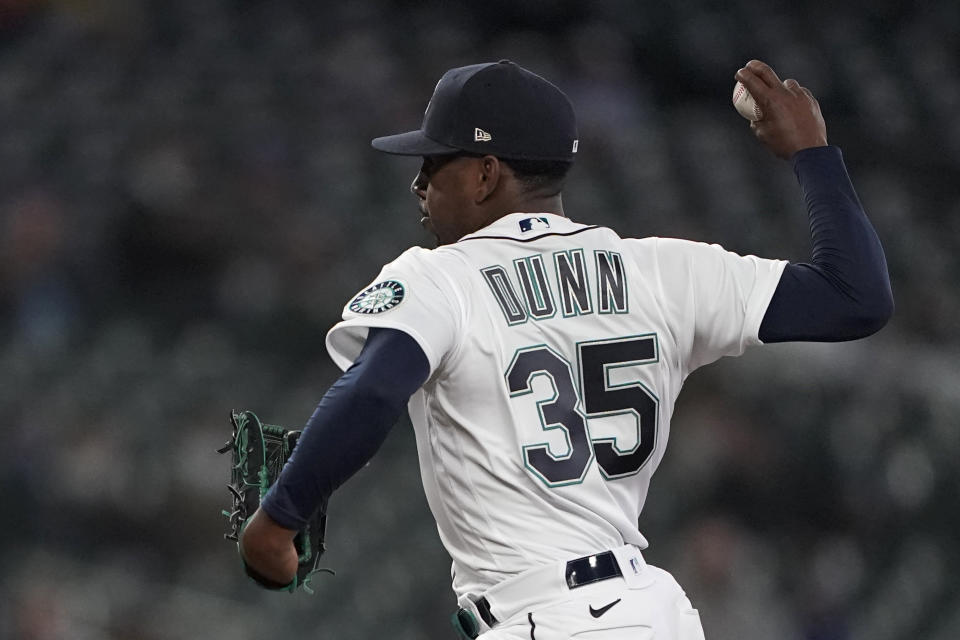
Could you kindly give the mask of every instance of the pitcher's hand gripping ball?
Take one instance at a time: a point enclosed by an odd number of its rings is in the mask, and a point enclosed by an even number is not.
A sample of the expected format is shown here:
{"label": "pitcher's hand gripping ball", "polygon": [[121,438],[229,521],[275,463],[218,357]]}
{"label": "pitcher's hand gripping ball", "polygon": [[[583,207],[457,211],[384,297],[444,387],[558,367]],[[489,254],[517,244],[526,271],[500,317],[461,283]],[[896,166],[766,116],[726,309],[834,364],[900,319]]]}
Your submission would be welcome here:
{"label": "pitcher's hand gripping ball", "polygon": [[[231,438],[218,452],[231,454],[231,466],[229,490],[233,499],[232,510],[222,512],[228,519],[228,530],[224,537],[239,544],[239,538],[250,517],[254,514],[270,487],[275,482],[292,452],[301,432],[275,425],[263,424],[252,411],[232,411],[230,418],[232,429]],[[318,571],[334,572],[328,569],[318,568],[318,562],[325,550],[326,502],[320,506],[294,540],[299,561],[296,578],[283,589],[292,592],[299,586],[312,594],[309,584],[312,574]]]}
{"label": "pitcher's hand gripping ball", "polygon": [[738,81],[735,85],[733,92],[732,99],[733,104],[738,112],[745,118],[753,122],[761,120],[764,114],[753,97],[742,83]]}

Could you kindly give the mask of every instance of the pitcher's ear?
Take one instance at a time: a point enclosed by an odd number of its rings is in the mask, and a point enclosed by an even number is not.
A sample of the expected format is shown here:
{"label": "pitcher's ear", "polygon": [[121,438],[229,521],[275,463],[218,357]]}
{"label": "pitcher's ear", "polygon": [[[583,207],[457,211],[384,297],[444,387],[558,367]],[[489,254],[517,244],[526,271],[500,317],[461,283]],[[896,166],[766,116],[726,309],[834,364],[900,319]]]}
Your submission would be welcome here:
{"label": "pitcher's ear", "polygon": [[478,158],[476,179],[477,181],[474,200],[476,204],[480,204],[492,196],[500,185],[503,172],[503,165],[497,157],[489,155]]}

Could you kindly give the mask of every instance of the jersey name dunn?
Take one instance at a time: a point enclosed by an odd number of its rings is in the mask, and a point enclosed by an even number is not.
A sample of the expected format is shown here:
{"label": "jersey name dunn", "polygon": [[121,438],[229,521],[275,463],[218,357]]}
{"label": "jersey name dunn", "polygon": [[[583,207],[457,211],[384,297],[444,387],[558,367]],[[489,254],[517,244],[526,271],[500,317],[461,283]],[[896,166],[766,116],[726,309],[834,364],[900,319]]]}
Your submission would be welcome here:
{"label": "jersey name dunn", "polygon": [[582,248],[557,251],[551,254],[537,253],[513,260],[512,268],[497,264],[482,268],[481,272],[499,306],[508,325],[522,324],[531,319],[542,320],[554,317],[559,311],[564,318],[595,313],[628,313],[627,284],[622,256],[614,251],[595,250],[589,259]]}

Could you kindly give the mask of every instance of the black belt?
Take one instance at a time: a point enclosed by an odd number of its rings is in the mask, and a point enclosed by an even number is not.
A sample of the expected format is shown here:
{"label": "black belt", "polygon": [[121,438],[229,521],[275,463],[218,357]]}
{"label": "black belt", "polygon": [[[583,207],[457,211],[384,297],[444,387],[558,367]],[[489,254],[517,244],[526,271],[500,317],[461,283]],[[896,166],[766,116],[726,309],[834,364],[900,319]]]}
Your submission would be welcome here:
{"label": "black belt", "polygon": [[[580,558],[566,562],[565,581],[568,588],[572,589],[623,575],[614,555],[610,550],[605,552]],[[475,602],[480,617],[489,627],[493,627],[499,622],[491,612],[489,603],[485,596]]]}

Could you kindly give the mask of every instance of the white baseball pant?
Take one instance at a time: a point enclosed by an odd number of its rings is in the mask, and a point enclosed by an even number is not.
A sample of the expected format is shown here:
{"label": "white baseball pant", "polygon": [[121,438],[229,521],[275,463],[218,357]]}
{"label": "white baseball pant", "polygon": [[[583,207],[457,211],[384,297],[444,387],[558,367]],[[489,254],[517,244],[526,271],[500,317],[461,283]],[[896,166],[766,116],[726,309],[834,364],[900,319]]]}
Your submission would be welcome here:
{"label": "white baseball pant", "polygon": [[[705,640],[698,613],[671,574],[659,568],[646,564],[637,548],[629,545],[613,550],[622,575],[570,589],[563,578],[567,563],[559,563],[530,570],[495,586],[484,594],[497,621],[493,629],[481,622],[479,640]],[[477,613],[473,600],[463,597],[459,605]]]}

